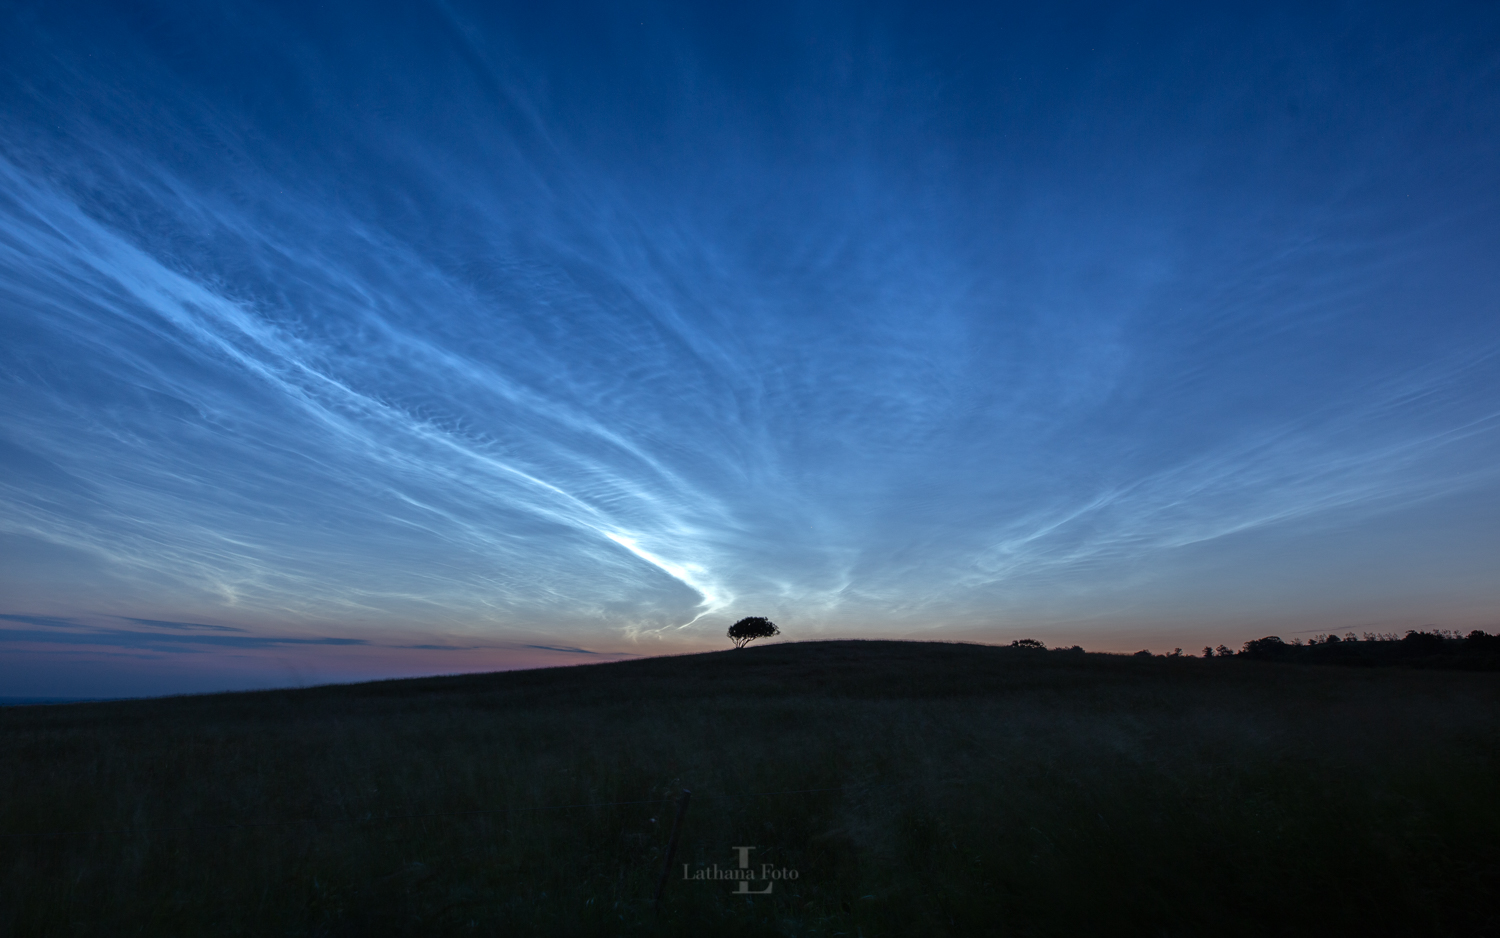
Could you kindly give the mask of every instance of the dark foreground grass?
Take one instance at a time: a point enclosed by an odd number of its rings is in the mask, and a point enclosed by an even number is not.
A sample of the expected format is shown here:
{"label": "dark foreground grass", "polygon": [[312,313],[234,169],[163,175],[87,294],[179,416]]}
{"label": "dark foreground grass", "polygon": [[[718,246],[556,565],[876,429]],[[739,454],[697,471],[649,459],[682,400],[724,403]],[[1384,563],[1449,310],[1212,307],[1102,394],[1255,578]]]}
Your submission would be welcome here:
{"label": "dark foreground grass", "polygon": [[[1492,674],[1314,669],[1242,660],[1152,659],[930,643],[814,642],[623,664],[260,693],[0,710],[0,834],[129,829],[148,832],[0,838],[0,929],[7,935],[1201,935],[1500,935],[1500,685]],[[752,861],[798,872],[762,897],[734,897],[732,883],[683,880],[683,871],[733,867],[740,846],[755,846]],[[671,823],[671,803],[535,809],[543,806],[668,799],[685,787],[694,792],[660,910],[649,905]],[[507,813],[377,820],[396,815],[503,810]]]}

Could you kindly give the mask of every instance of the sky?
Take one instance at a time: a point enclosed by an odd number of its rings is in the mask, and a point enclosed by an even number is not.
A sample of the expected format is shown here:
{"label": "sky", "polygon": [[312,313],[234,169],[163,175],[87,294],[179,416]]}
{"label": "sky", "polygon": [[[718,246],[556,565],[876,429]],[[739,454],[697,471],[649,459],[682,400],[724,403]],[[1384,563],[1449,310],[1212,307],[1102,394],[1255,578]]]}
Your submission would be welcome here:
{"label": "sky", "polygon": [[788,639],[892,638],[1190,650],[1262,636],[1500,626],[1500,5],[1482,3],[1210,4],[211,2],[19,3],[0,14],[0,696],[160,694],[605,661],[730,647],[723,631],[742,615],[770,616]]}

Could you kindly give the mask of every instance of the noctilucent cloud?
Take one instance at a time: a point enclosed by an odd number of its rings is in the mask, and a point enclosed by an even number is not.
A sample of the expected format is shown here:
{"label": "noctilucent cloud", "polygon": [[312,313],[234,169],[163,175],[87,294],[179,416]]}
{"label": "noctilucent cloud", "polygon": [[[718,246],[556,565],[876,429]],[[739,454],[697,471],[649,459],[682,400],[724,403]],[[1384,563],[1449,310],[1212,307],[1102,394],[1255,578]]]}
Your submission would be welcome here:
{"label": "noctilucent cloud", "polygon": [[0,695],[119,695],[518,667],[719,648],[736,617],[768,615],[789,638],[900,637],[1163,649],[1323,631],[1496,627],[1500,613],[1500,5],[1406,4],[463,3],[22,3],[0,13],[0,541]]}

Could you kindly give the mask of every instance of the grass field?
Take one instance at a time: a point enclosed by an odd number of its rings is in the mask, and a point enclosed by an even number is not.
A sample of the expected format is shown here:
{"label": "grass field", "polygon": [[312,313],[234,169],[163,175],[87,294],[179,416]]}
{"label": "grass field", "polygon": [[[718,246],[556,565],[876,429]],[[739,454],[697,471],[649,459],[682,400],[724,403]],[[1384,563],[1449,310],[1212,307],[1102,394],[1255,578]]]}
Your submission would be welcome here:
{"label": "grass field", "polygon": [[[812,642],[594,666],[268,692],[0,709],[0,833],[132,831],[0,838],[0,929],[6,935],[975,935],[1497,935],[1500,923],[1500,677],[1485,673],[1303,667],[1237,659],[1162,659],[937,643]],[[754,846],[751,863],[798,871],[763,896],[734,896],[735,883],[682,877],[737,866],[736,846]],[[660,909],[651,906],[679,790],[693,791]]]}

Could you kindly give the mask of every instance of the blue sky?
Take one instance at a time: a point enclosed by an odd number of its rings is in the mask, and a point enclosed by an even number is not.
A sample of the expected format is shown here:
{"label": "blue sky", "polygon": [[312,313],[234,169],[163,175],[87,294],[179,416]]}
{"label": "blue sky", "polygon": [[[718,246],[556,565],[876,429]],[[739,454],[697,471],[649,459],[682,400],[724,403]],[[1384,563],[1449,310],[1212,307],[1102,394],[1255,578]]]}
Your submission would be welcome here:
{"label": "blue sky", "polygon": [[722,631],[744,614],[773,617],[788,638],[893,637],[1188,649],[1272,633],[1500,626],[1500,9],[1490,4],[1227,5],[697,4],[18,4],[0,14],[0,551],[0,694],[154,693],[551,664],[727,647]]}

